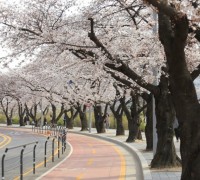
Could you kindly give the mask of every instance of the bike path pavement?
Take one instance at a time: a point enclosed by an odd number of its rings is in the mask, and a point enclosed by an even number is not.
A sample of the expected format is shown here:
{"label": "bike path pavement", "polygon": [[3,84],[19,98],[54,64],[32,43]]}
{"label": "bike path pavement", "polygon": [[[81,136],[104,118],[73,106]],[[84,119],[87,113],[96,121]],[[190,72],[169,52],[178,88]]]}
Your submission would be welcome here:
{"label": "bike path pavement", "polygon": [[132,180],[143,179],[142,176],[141,169],[138,168],[138,163],[128,151],[119,145],[115,143],[110,142],[107,140],[98,139],[93,137],[88,137],[81,134],[70,133],[68,135],[68,141],[72,146],[72,152],[68,159],[66,159],[60,164],[54,168],[50,170],[39,178],[37,178],[42,180],[51,179],[75,179],[77,180],[81,179],[108,180]]}
{"label": "bike path pavement", "polygon": [[[107,130],[107,132],[105,133],[98,134],[96,133],[96,129],[94,128],[91,129],[91,133],[87,132],[88,131],[84,132],[80,131],[80,128],[75,128],[71,130],[69,130],[69,132],[78,133],[99,138],[105,139],[112,142],[117,143],[126,148],[130,151],[132,151],[133,155],[137,158],[139,163],[143,170],[143,172],[144,180],[176,180],[181,179],[181,168],[175,168],[155,169],[151,169],[150,166],[151,161],[153,158],[153,151],[146,151],[146,142],[144,134],[142,132],[143,140],[137,140],[136,142],[128,143],[125,142],[128,136],[128,131],[125,131],[125,135],[123,136],[116,136],[116,130],[112,129]],[[177,142],[174,137],[174,142],[176,149],[177,154],[180,158],[180,151],[179,147],[181,142]]]}

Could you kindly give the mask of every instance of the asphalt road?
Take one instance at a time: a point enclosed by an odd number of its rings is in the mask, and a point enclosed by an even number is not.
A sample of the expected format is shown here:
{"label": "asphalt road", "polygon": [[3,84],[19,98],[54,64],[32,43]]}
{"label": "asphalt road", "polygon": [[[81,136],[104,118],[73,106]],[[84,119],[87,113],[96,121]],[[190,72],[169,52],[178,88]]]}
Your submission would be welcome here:
{"label": "asphalt road", "polygon": [[[0,168],[1,176],[2,178],[2,158],[4,153],[5,155],[4,162],[4,174],[5,180],[9,180],[13,179],[15,180],[19,179],[20,175],[20,156],[22,152],[23,147],[24,148],[23,153],[23,175],[24,179],[31,179],[27,177],[30,175],[28,174],[33,174],[33,153],[34,147],[36,144],[35,152],[35,156],[36,174],[39,168],[40,167],[44,167],[44,149],[46,140],[47,142],[47,152],[46,151],[47,157],[47,166],[50,166],[48,165],[52,160],[52,143],[53,138],[50,138],[48,141],[47,140],[47,136],[41,134],[33,133],[30,129],[12,128],[8,128],[0,127],[0,149],[1,163]],[[56,151],[57,145],[56,139],[55,138],[54,148]],[[8,148],[8,151],[5,153],[5,148]],[[57,157],[56,152],[55,155],[54,159],[58,158]]]}

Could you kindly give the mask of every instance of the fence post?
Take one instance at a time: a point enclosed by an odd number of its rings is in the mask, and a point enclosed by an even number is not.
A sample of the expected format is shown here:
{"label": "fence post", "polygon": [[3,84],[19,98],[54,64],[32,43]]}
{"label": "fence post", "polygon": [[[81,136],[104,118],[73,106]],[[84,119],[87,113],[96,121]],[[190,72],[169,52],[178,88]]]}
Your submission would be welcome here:
{"label": "fence post", "polygon": [[54,123],[54,128],[53,133],[54,137],[56,133],[56,128]]}
{"label": "fence post", "polygon": [[35,174],[35,158],[36,160],[35,155],[35,150],[38,142],[36,142],[35,146],[34,144],[33,153],[33,174]]}
{"label": "fence post", "polygon": [[62,155],[63,153],[66,149],[66,134],[65,130],[63,130],[62,135]]}
{"label": "fence post", "polygon": [[58,158],[60,158],[60,139],[61,139],[59,135],[58,137]]}
{"label": "fence post", "polygon": [[54,146],[55,136],[52,141],[52,162],[54,162]]}
{"label": "fence post", "polygon": [[4,161],[6,154],[8,150],[8,147],[7,149],[6,147],[5,152],[2,157],[2,180],[4,180],[5,179],[4,174]]}
{"label": "fence post", "polygon": [[20,180],[23,180],[23,153],[26,146],[23,146],[23,149],[21,150],[20,157]]}
{"label": "fence post", "polygon": [[46,158],[47,154],[47,143],[50,137],[47,137],[47,140],[45,142],[45,152],[44,163],[44,167],[46,167],[46,160],[47,156]]}
{"label": "fence post", "polygon": [[61,138],[62,144],[62,155],[64,151],[64,144],[63,137],[63,133]]}

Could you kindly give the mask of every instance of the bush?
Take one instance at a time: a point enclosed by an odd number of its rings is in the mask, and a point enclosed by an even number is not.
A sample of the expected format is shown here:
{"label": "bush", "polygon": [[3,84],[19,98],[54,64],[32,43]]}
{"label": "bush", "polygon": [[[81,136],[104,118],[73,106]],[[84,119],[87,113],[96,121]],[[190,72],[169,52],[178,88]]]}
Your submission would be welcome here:
{"label": "bush", "polygon": [[78,115],[74,120],[74,127],[81,127],[81,121]]}
{"label": "bush", "polygon": [[19,124],[19,121],[18,117],[13,117],[12,120],[12,124]]}
{"label": "bush", "polygon": [[57,122],[58,127],[59,126],[63,126],[64,124],[63,120],[61,119],[60,118]]}
{"label": "bush", "polygon": [[0,115],[0,123],[5,124],[6,123],[6,119],[5,115],[1,114]]}
{"label": "bush", "polygon": [[143,113],[141,113],[140,116],[140,121],[141,121],[140,125],[140,129],[143,133],[145,131],[146,121],[145,123],[145,118]]}

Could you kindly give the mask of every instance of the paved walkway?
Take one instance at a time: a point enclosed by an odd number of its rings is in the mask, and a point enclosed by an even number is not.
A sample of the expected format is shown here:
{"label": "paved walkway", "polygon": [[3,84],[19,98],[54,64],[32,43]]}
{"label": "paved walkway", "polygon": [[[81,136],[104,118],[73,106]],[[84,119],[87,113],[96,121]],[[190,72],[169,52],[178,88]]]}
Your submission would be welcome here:
{"label": "paved walkway", "polygon": [[92,137],[84,136],[84,135],[68,133],[68,142],[72,145],[73,151],[69,158],[64,160],[61,164],[57,165],[51,172],[51,170],[40,177],[38,180],[46,180],[51,179],[60,180],[64,179],[71,180],[91,179],[92,180],[133,180],[142,179],[141,169],[137,169],[138,161],[133,159],[131,153],[127,152],[125,149],[120,146],[110,142],[96,138]]}
{"label": "paved walkway", "polygon": [[[127,143],[125,142],[127,138],[128,132],[128,131],[125,132],[125,136],[116,136],[116,130],[111,129],[107,130],[107,132],[102,134],[98,134],[96,133],[96,129],[92,129],[91,132],[91,133],[86,132],[82,132],[81,133],[80,128],[75,128],[72,130],[70,130],[70,132],[86,134],[85,135],[93,136],[106,139],[113,142],[113,140],[119,143],[123,146],[129,149],[130,148],[132,149],[134,154],[140,159],[138,159],[141,163],[142,169],[143,167],[144,179],[147,180],[176,180],[180,179],[181,175],[181,168],[177,168],[157,169],[150,169],[150,163],[153,157],[153,152],[151,151],[147,151],[145,150],[146,146],[146,142],[144,134],[143,135],[143,140],[141,141],[137,141],[133,143]],[[174,141],[177,153],[180,157],[180,153],[179,146],[181,144],[174,139]]]}

